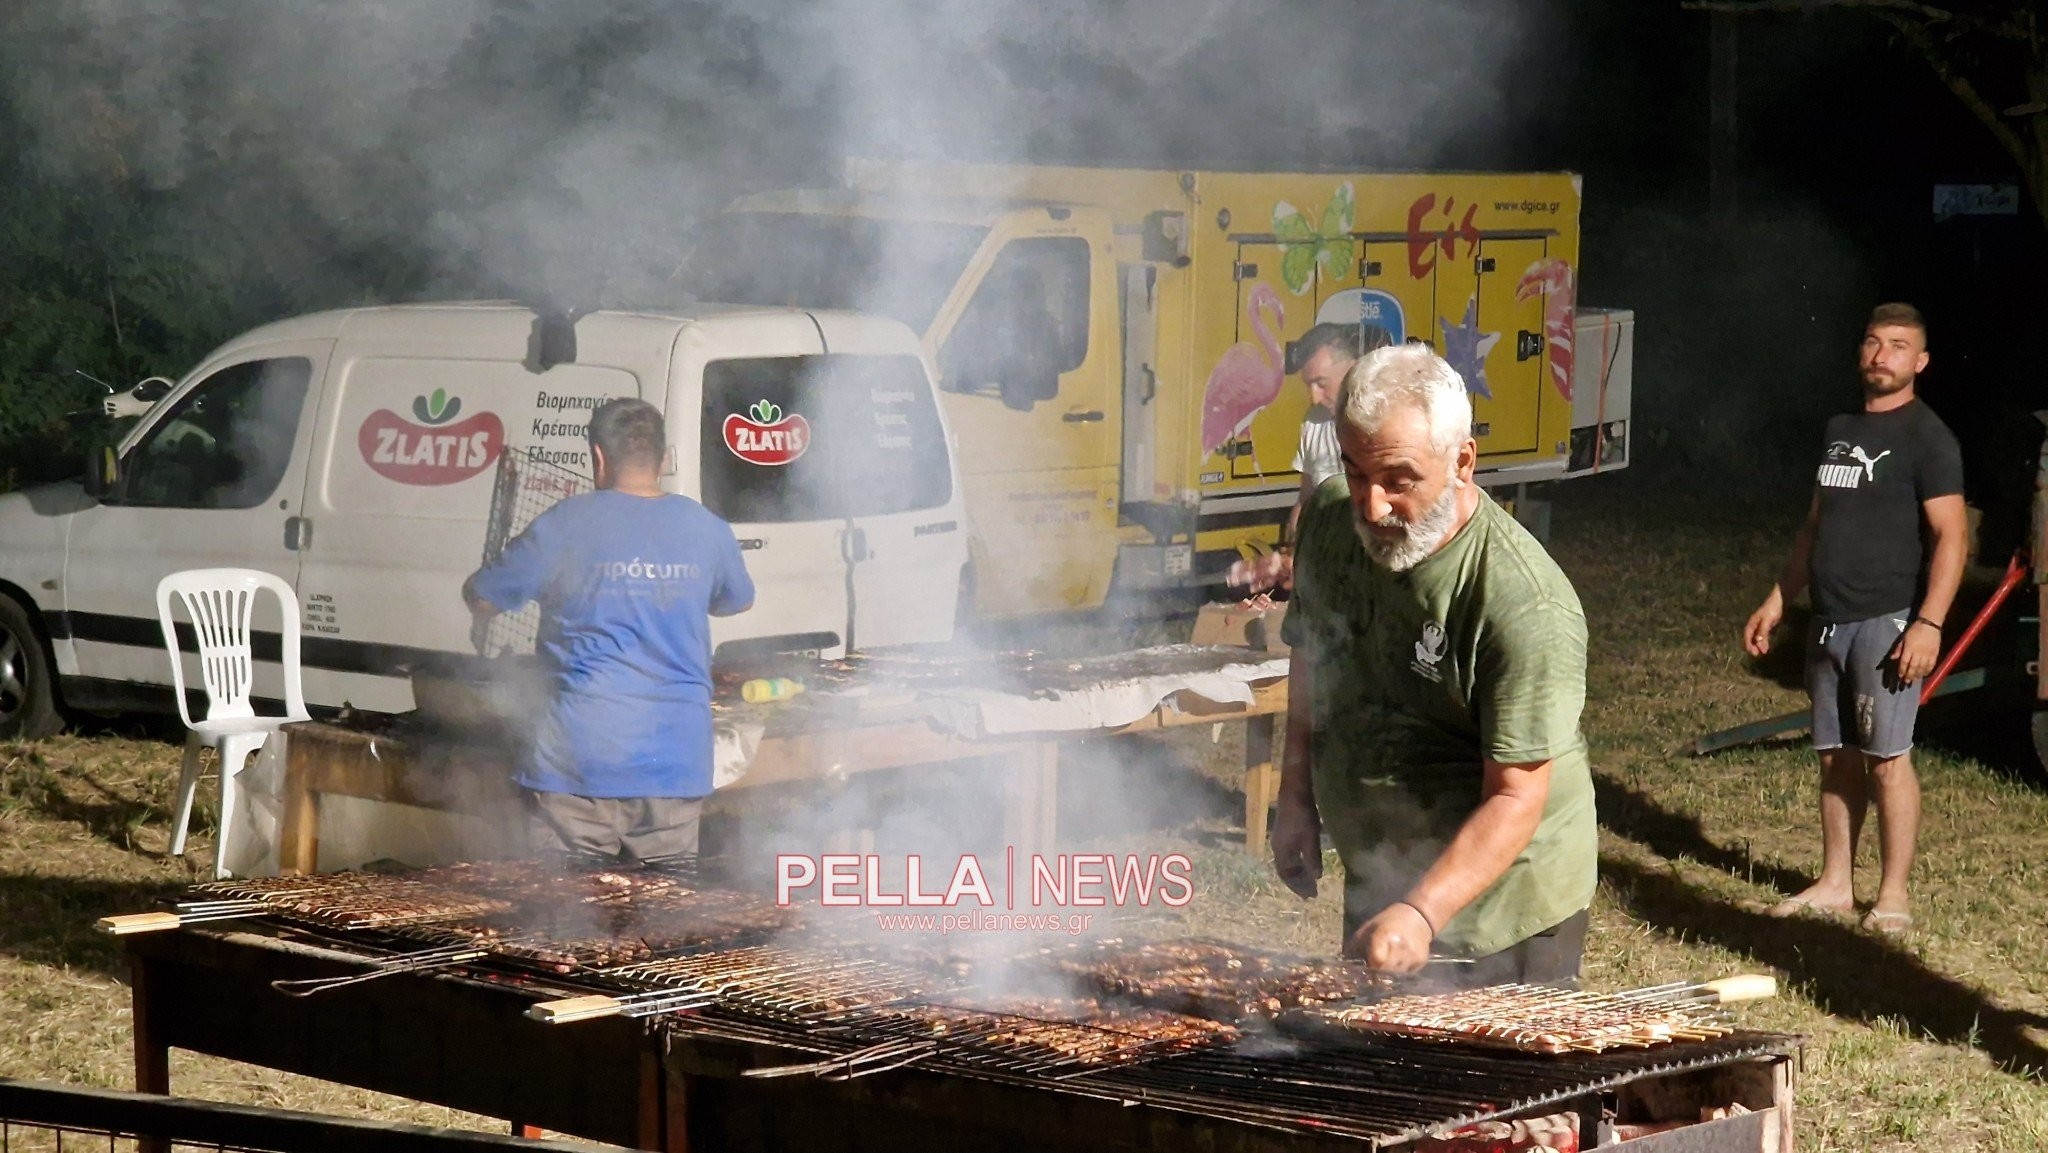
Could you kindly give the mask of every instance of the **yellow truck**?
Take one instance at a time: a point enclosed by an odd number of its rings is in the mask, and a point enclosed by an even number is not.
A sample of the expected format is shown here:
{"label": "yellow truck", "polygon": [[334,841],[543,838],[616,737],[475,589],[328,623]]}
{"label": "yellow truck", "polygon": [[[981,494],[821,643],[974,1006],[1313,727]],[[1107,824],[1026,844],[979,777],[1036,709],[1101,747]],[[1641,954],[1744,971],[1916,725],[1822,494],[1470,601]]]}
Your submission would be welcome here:
{"label": "yellow truck", "polygon": [[1217,582],[1231,561],[1275,546],[1301,485],[1293,464],[1307,393],[1287,372],[1287,345],[1319,321],[1378,325],[1392,340],[1426,340],[1463,372],[1473,397],[1483,483],[1500,486],[1626,465],[1632,314],[1577,308],[1580,182],[1574,174],[1245,173],[855,161],[841,189],[762,192],[734,202],[705,233],[690,264],[691,289],[708,300],[882,312],[918,330],[939,373],[965,491],[972,549],[962,607],[985,619],[1097,608],[1115,590]]}

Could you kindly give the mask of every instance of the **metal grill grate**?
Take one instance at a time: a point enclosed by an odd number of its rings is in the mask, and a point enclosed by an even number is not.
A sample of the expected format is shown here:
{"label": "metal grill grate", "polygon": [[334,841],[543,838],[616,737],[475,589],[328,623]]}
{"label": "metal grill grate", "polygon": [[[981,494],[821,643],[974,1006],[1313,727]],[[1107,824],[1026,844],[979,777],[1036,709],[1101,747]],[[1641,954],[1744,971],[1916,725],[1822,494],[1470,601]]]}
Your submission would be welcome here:
{"label": "metal grill grate", "polygon": [[[508,450],[500,456],[496,471],[481,563],[489,564],[543,512],[564,498],[592,490],[592,479],[555,463],[527,458],[519,452]],[[478,651],[486,656],[523,655],[535,652],[539,618],[538,606],[531,603],[514,612],[496,614],[489,622],[478,642]]]}

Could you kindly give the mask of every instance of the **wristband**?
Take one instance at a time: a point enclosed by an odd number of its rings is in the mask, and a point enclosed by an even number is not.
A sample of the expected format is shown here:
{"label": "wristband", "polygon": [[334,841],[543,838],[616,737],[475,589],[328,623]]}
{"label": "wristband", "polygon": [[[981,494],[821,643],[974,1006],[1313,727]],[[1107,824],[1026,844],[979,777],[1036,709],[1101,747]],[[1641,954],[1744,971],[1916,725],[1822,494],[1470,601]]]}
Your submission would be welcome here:
{"label": "wristband", "polygon": [[1416,913],[1429,929],[1433,941],[1438,934],[1437,927],[1420,907],[1411,901],[1404,899],[1398,900],[1393,904],[1404,905]]}
{"label": "wristband", "polygon": [[1938,633],[1942,631],[1943,625],[1923,616],[1915,616],[1910,623],[1924,624],[1935,629]]}

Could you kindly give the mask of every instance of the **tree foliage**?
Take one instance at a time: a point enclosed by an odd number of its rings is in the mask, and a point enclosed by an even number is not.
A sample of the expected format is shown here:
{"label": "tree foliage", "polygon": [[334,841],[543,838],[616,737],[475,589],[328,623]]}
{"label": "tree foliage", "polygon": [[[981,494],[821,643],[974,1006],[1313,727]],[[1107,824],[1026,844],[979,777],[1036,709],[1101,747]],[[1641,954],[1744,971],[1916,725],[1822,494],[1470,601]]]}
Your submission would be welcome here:
{"label": "tree foliage", "polygon": [[2024,192],[2037,219],[2048,225],[2048,30],[2039,0],[1965,0],[1939,5],[1906,0],[1697,0],[1685,6],[1695,10],[1743,14],[1845,11],[1881,21],[1895,30],[1903,44],[1924,60],[1945,86],[1989,133],[2016,166]]}

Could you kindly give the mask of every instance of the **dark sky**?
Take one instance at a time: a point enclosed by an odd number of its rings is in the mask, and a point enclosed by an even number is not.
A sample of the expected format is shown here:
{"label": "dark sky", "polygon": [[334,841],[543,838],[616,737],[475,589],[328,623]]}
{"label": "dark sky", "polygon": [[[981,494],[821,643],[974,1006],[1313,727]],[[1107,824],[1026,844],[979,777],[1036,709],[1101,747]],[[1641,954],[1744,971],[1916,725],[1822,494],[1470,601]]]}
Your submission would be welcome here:
{"label": "dark sky", "polygon": [[1887,297],[1917,301],[1933,320],[1937,361],[1929,382],[1951,423],[1999,429],[2047,398],[2013,337],[2031,321],[2044,229],[2031,217],[1933,222],[1931,184],[2012,179],[1989,135],[1880,22],[1848,11],[1745,19],[1739,33],[1743,213],[1733,230],[1706,219],[1709,17],[1667,0],[1037,0],[618,0],[595,7],[526,0],[334,0],[315,6],[261,0],[108,0],[102,4],[0,6],[0,122],[22,143],[0,155],[0,200],[114,178],[133,190],[123,215],[102,223],[147,266],[161,250],[224,258],[237,326],[283,312],[374,298],[510,292],[536,282],[603,281],[639,261],[667,269],[690,221],[749,187],[828,180],[841,155],[922,155],[1187,166],[1573,169],[1585,175],[1585,300],[1639,309],[1639,414],[1663,429],[1671,454],[1711,458],[1762,430],[1791,439],[1854,392],[1848,363],[1869,305]]}

